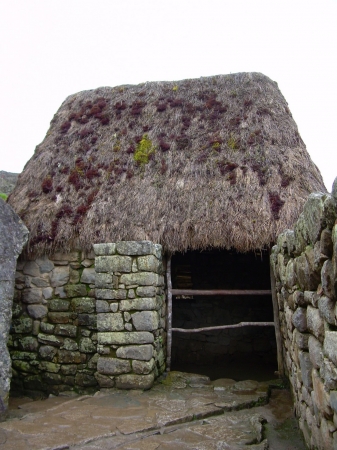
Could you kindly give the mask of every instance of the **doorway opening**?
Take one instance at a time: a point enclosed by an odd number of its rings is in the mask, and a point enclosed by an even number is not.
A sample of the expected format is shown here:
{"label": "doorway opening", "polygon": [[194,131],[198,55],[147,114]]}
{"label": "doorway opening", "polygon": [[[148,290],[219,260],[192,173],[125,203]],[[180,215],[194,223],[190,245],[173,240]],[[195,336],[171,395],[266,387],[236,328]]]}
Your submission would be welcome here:
{"label": "doorway opening", "polygon": [[[275,378],[274,373],[277,369],[277,352],[274,326],[249,326],[220,330],[209,330],[194,332],[177,332],[173,328],[196,329],[247,322],[273,322],[272,295],[194,295],[173,295],[172,304],[172,330],[171,369],[208,375],[211,379],[232,378],[236,380],[251,379],[262,381]],[[270,290],[269,252],[259,252],[239,253],[235,251],[211,250],[201,252],[193,251],[173,255],[171,263],[172,288],[183,290],[244,290],[255,291]]]}

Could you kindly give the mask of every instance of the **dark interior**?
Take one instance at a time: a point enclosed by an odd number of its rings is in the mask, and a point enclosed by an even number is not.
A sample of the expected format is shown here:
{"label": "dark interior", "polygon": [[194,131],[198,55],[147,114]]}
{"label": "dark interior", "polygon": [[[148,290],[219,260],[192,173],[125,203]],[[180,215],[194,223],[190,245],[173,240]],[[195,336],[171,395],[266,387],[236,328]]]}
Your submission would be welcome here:
{"label": "dark interior", "polygon": [[[194,333],[182,333],[174,331],[172,335],[172,362],[171,369],[208,375],[211,379],[232,378],[236,380],[253,379],[262,381],[275,378],[277,366],[275,331],[273,326],[250,326],[233,329],[208,331]],[[192,251],[183,254],[177,253],[172,258],[172,287],[178,289],[251,289],[270,290],[269,255],[267,251],[240,253],[234,251],[212,250],[200,252]],[[260,322],[273,322],[272,295],[186,296],[173,296],[173,327],[187,329],[232,324],[249,321]]]}

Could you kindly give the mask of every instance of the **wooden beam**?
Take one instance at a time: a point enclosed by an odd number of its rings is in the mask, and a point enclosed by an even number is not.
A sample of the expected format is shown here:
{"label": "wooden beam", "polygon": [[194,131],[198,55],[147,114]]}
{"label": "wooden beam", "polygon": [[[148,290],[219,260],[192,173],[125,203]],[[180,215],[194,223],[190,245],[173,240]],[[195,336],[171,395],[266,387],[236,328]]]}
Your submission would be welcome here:
{"label": "wooden beam", "polygon": [[203,296],[232,295],[272,295],[272,290],[208,290],[186,289],[171,289],[172,295],[186,295],[190,296],[191,295],[200,296],[205,295]]}
{"label": "wooden beam", "polygon": [[167,268],[166,272],[167,284],[167,352],[166,367],[166,371],[170,371],[171,367],[171,360],[172,338],[172,290],[171,267],[171,255],[169,255],[167,261]]}
{"label": "wooden beam", "polygon": [[276,285],[275,278],[271,264],[270,265],[270,272],[271,286],[272,296],[273,312],[275,327],[275,333],[277,349],[277,353],[278,371],[280,379],[285,377],[284,369],[284,365],[282,347],[282,339],[280,327],[279,317],[279,313],[277,297],[276,292]]}
{"label": "wooden beam", "polygon": [[241,323],[229,325],[224,325],[211,327],[207,327],[191,329],[176,328],[172,328],[172,331],[187,333],[195,333],[205,331],[223,330],[226,329],[236,328],[248,326],[274,326],[274,322],[241,322]]}

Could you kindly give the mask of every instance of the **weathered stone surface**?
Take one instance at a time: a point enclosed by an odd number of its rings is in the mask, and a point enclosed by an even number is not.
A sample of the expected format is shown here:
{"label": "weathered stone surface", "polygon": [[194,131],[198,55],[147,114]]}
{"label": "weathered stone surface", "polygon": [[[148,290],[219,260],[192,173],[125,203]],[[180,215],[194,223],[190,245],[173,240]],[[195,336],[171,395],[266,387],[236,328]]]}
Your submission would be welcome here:
{"label": "weathered stone surface", "polygon": [[329,394],[325,391],[324,385],[318,374],[317,370],[314,369],[312,372],[312,377],[314,393],[314,400],[319,410],[326,417],[330,417],[333,413],[330,404],[330,398]]}
{"label": "weathered stone surface", "polygon": [[21,333],[29,333],[32,331],[33,325],[33,320],[29,317],[21,317],[12,321],[12,327],[14,332],[18,334]]}
{"label": "weathered stone surface", "polygon": [[29,304],[35,304],[42,303],[42,289],[38,288],[28,288],[23,290],[22,299],[23,302]]}
{"label": "weathered stone surface", "polygon": [[328,229],[324,229],[321,234],[320,245],[320,253],[329,258],[331,258],[333,250],[332,236],[332,232]]}
{"label": "weathered stone surface", "polygon": [[130,359],[145,361],[150,361],[153,356],[153,346],[151,345],[141,345],[133,346],[135,345],[131,345],[129,346],[123,347],[119,347],[116,352],[116,356],[119,358]]}
{"label": "weathered stone surface", "polygon": [[139,271],[152,272],[160,273],[162,270],[162,265],[160,261],[153,255],[147,255],[143,256],[139,256],[137,259],[137,263],[138,269]]}
{"label": "weathered stone surface", "polygon": [[97,327],[98,331],[122,331],[124,328],[124,324],[123,317],[121,313],[102,313],[97,315]]}
{"label": "weathered stone surface", "polygon": [[50,311],[64,312],[68,311],[70,307],[70,303],[68,300],[58,299],[53,299],[48,303],[48,307]]}
{"label": "weathered stone surface", "polygon": [[48,361],[52,361],[55,356],[57,352],[57,350],[55,347],[48,345],[41,345],[39,349],[39,353],[40,357],[47,360]]}
{"label": "weathered stone surface", "polygon": [[104,345],[117,345],[146,344],[154,342],[154,338],[152,333],[145,331],[141,332],[98,332],[98,343]]}
{"label": "weathered stone surface", "polygon": [[79,351],[83,353],[93,353],[96,351],[96,347],[93,343],[91,339],[87,337],[83,337],[82,339],[81,337],[78,347]]}
{"label": "weathered stone surface", "polygon": [[104,357],[100,357],[99,359],[98,357],[97,367],[97,371],[102,374],[109,375],[115,375],[120,374],[127,373],[131,371],[131,366],[129,361],[121,359],[115,358]]}
{"label": "weathered stone surface", "polygon": [[296,305],[301,306],[305,306],[306,304],[304,297],[304,293],[302,291],[296,290],[293,294],[293,300],[295,304]]}
{"label": "weathered stone surface", "polygon": [[50,324],[47,322],[41,322],[40,327],[42,333],[52,334],[54,333],[55,325],[51,324]]}
{"label": "weathered stone surface", "polygon": [[85,297],[87,293],[86,286],[82,284],[69,284],[65,286],[64,289],[68,298],[79,297]]}
{"label": "weathered stone surface", "polygon": [[56,334],[54,335],[59,335],[71,337],[76,337],[77,333],[77,328],[75,325],[67,324],[60,324],[56,325],[54,333]]}
{"label": "weathered stone surface", "polygon": [[305,221],[307,229],[307,233],[309,241],[313,244],[319,239],[320,234],[322,230],[325,226],[324,207],[324,202],[328,194],[320,193],[313,193],[309,195],[309,196],[307,201],[304,206],[303,211]]}
{"label": "weathered stone surface", "polygon": [[322,318],[318,309],[308,306],[307,311],[307,325],[308,329],[315,337],[321,341],[323,340],[324,336],[324,323]]}
{"label": "weathered stone surface", "polygon": [[137,331],[153,331],[159,328],[159,320],[158,313],[154,311],[143,311],[141,312],[137,312],[131,315],[133,324]]}
{"label": "weathered stone surface", "polygon": [[302,378],[304,386],[308,389],[312,389],[312,378],[311,374],[313,366],[310,360],[309,353],[307,352],[300,351],[299,354],[300,369],[301,369]]}
{"label": "weathered stone surface", "polygon": [[324,380],[324,382],[326,389],[337,389],[337,369],[333,363],[327,358],[324,358],[323,361],[322,365],[320,369],[320,374],[321,376]]}
{"label": "weathered stone surface", "polygon": [[112,290],[114,289],[97,289],[95,290],[96,296],[96,298],[100,299],[111,300],[115,300],[126,299],[127,291],[124,289]]}
{"label": "weathered stone surface", "polygon": [[97,381],[95,377],[91,374],[83,372],[77,372],[75,376],[75,384],[79,386],[86,387],[95,386],[97,385]]}
{"label": "weathered stone surface", "polygon": [[116,253],[116,244],[114,243],[102,243],[100,244],[94,244],[93,247],[95,255],[97,256],[112,255]]}
{"label": "weathered stone surface", "polygon": [[113,376],[110,376],[110,377],[97,372],[96,371],[94,375],[97,382],[101,388],[113,388],[115,385],[115,381]]}
{"label": "weathered stone surface", "polygon": [[77,313],[93,313],[95,310],[95,300],[91,298],[85,297],[81,297],[83,298],[74,298],[71,302],[73,310]]}
{"label": "weathered stone surface", "polygon": [[38,343],[37,338],[30,336],[25,336],[19,339],[19,348],[25,351],[34,352],[36,352],[38,348]]}
{"label": "weathered stone surface", "polygon": [[156,310],[160,308],[156,300],[157,299],[153,297],[151,298],[136,298],[132,300],[122,300],[120,303],[119,307],[121,311],[139,310],[144,311]]}
{"label": "weathered stone surface", "polygon": [[108,302],[103,300],[96,300],[96,309],[97,313],[109,312],[110,310],[110,306]]}
{"label": "weathered stone surface", "polygon": [[132,258],[128,256],[112,255],[114,256],[97,256],[95,259],[95,271],[98,272],[108,273],[119,272],[131,272],[132,262]]}
{"label": "weathered stone surface", "polygon": [[150,286],[156,286],[163,285],[163,277],[151,272],[137,272],[139,273],[123,274],[120,278],[120,282],[126,285],[127,286],[131,285]]}
{"label": "weathered stone surface", "polygon": [[300,349],[304,350],[308,350],[308,342],[310,335],[311,334],[305,333],[306,334],[300,333],[296,328],[294,331],[294,341],[299,348]]}
{"label": "weathered stone surface", "polygon": [[39,267],[40,271],[41,274],[50,272],[54,269],[54,265],[52,261],[48,259],[49,258],[45,255],[36,259],[36,262]]}
{"label": "weathered stone surface", "polygon": [[69,338],[65,338],[62,347],[61,345],[61,349],[72,351],[76,351],[79,349],[78,346],[77,342],[74,340]]}
{"label": "weathered stone surface", "polygon": [[113,281],[113,277],[111,274],[107,273],[96,273],[95,278],[95,283],[96,289],[109,289],[113,287],[112,283]]}
{"label": "weathered stone surface", "polygon": [[153,243],[150,241],[121,241],[116,243],[116,250],[118,254],[125,255],[135,256],[142,255],[147,255],[152,254],[156,250]]}
{"label": "weathered stone surface", "polygon": [[322,317],[327,322],[332,325],[336,325],[337,324],[335,314],[335,302],[329,298],[325,296],[319,298],[318,305],[319,310]]}
{"label": "weathered stone surface", "polygon": [[142,389],[146,390],[152,388],[154,381],[154,374],[144,375],[124,374],[126,375],[120,375],[116,377],[116,387],[120,389]]}
{"label": "weathered stone surface", "polygon": [[39,369],[45,371],[53,373],[58,373],[60,370],[61,365],[59,364],[54,363],[46,361],[41,361],[39,364]]}
{"label": "weathered stone surface", "polygon": [[38,336],[38,340],[40,343],[54,346],[59,347],[62,345],[63,341],[63,339],[55,336],[53,335],[49,335],[41,333],[39,333]]}
{"label": "weathered stone surface", "polygon": [[323,346],[325,355],[336,365],[337,365],[337,332],[333,331],[326,331],[325,333],[324,344]]}
{"label": "weathered stone surface", "polygon": [[285,274],[285,280],[286,286],[290,289],[292,289],[294,285],[296,285],[297,280],[296,277],[295,269],[294,264],[294,260],[292,259],[290,259],[287,264]]}
{"label": "weathered stone surface", "polygon": [[150,297],[154,297],[156,294],[156,287],[154,286],[141,286],[137,288],[136,291],[137,296],[146,298]]}
{"label": "weathered stone surface", "polygon": [[70,269],[68,265],[64,266],[58,266],[53,269],[51,273],[51,275],[50,282],[52,287],[58,287],[63,286],[69,282],[70,274]]}
{"label": "weathered stone surface", "polygon": [[294,313],[292,317],[292,322],[296,329],[301,332],[305,332],[307,329],[306,309],[301,307],[298,307]]}
{"label": "weathered stone surface", "polygon": [[132,361],[132,368],[135,374],[148,374],[154,370],[155,364],[153,357],[150,361],[140,361],[136,360]]}
{"label": "weathered stone surface", "polygon": [[80,257],[79,251],[78,251],[75,250],[68,253],[57,252],[53,254],[50,258],[51,260],[55,262],[56,261],[74,262],[78,262]]}
{"label": "weathered stone surface", "polygon": [[24,274],[33,277],[37,277],[40,275],[40,271],[39,267],[35,261],[27,261],[24,266],[23,271]]}
{"label": "weathered stone surface", "polygon": [[60,363],[69,364],[74,363],[78,364],[84,362],[85,362],[86,357],[85,355],[80,353],[81,352],[63,350],[61,349],[58,354],[58,362]]}
{"label": "weathered stone surface", "polygon": [[70,313],[66,312],[49,312],[48,314],[48,318],[49,322],[57,324],[63,323],[65,324],[70,322]]}
{"label": "weathered stone surface", "polygon": [[32,278],[31,279],[31,284],[34,286],[42,288],[45,287],[49,287],[49,280],[44,278],[36,277]]}
{"label": "weathered stone surface", "polygon": [[47,315],[48,314],[48,310],[46,306],[42,305],[31,304],[27,306],[27,311],[29,315],[29,316],[35,319],[41,319]]}
{"label": "weathered stone surface", "polygon": [[70,271],[69,284],[72,285],[76,285],[80,280],[80,275],[78,270],[74,270],[74,266],[77,266],[78,264],[79,263],[73,264],[75,263],[70,263]]}
{"label": "weathered stone surface", "polygon": [[80,279],[81,283],[90,284],[95,284],[96,274],[95,269],[93,268],[85,268],[83,271]]}
{"label": "weathered stone surface", "polygon": [[308,343],[309,353],[310,359],[315,369],[319,369],[322,366],[323,362],[323,347],[321,343],[314,337],[310,335]]}

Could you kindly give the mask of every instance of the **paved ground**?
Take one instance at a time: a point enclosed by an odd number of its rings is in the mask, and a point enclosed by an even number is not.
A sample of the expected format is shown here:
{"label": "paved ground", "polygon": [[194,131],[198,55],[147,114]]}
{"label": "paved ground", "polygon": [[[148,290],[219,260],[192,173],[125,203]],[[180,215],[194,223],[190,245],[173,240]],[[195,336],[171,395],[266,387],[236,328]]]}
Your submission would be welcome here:
{"label": "paved ground", "polygon": [[106,450],[110,449],[137,450],[157,450],[181,449],[220,450],[227,449],[236,450],[247,449],[298,450],[305,449],[299,436],[295,421],[292,417],[292,407],[289,393],[284,390],[275,389],[267,406],[271,383],[265,382],[259,383],[251,380],[237,382],[227,379],[216,380],[210,384],[207,377],[171,371],[170,377],[147,392],[135,391],[108,390],[99,392],[92,396],[56,397],[41,401],[13,400],[9,419],[5,422],[0,423],[0,450]]}

